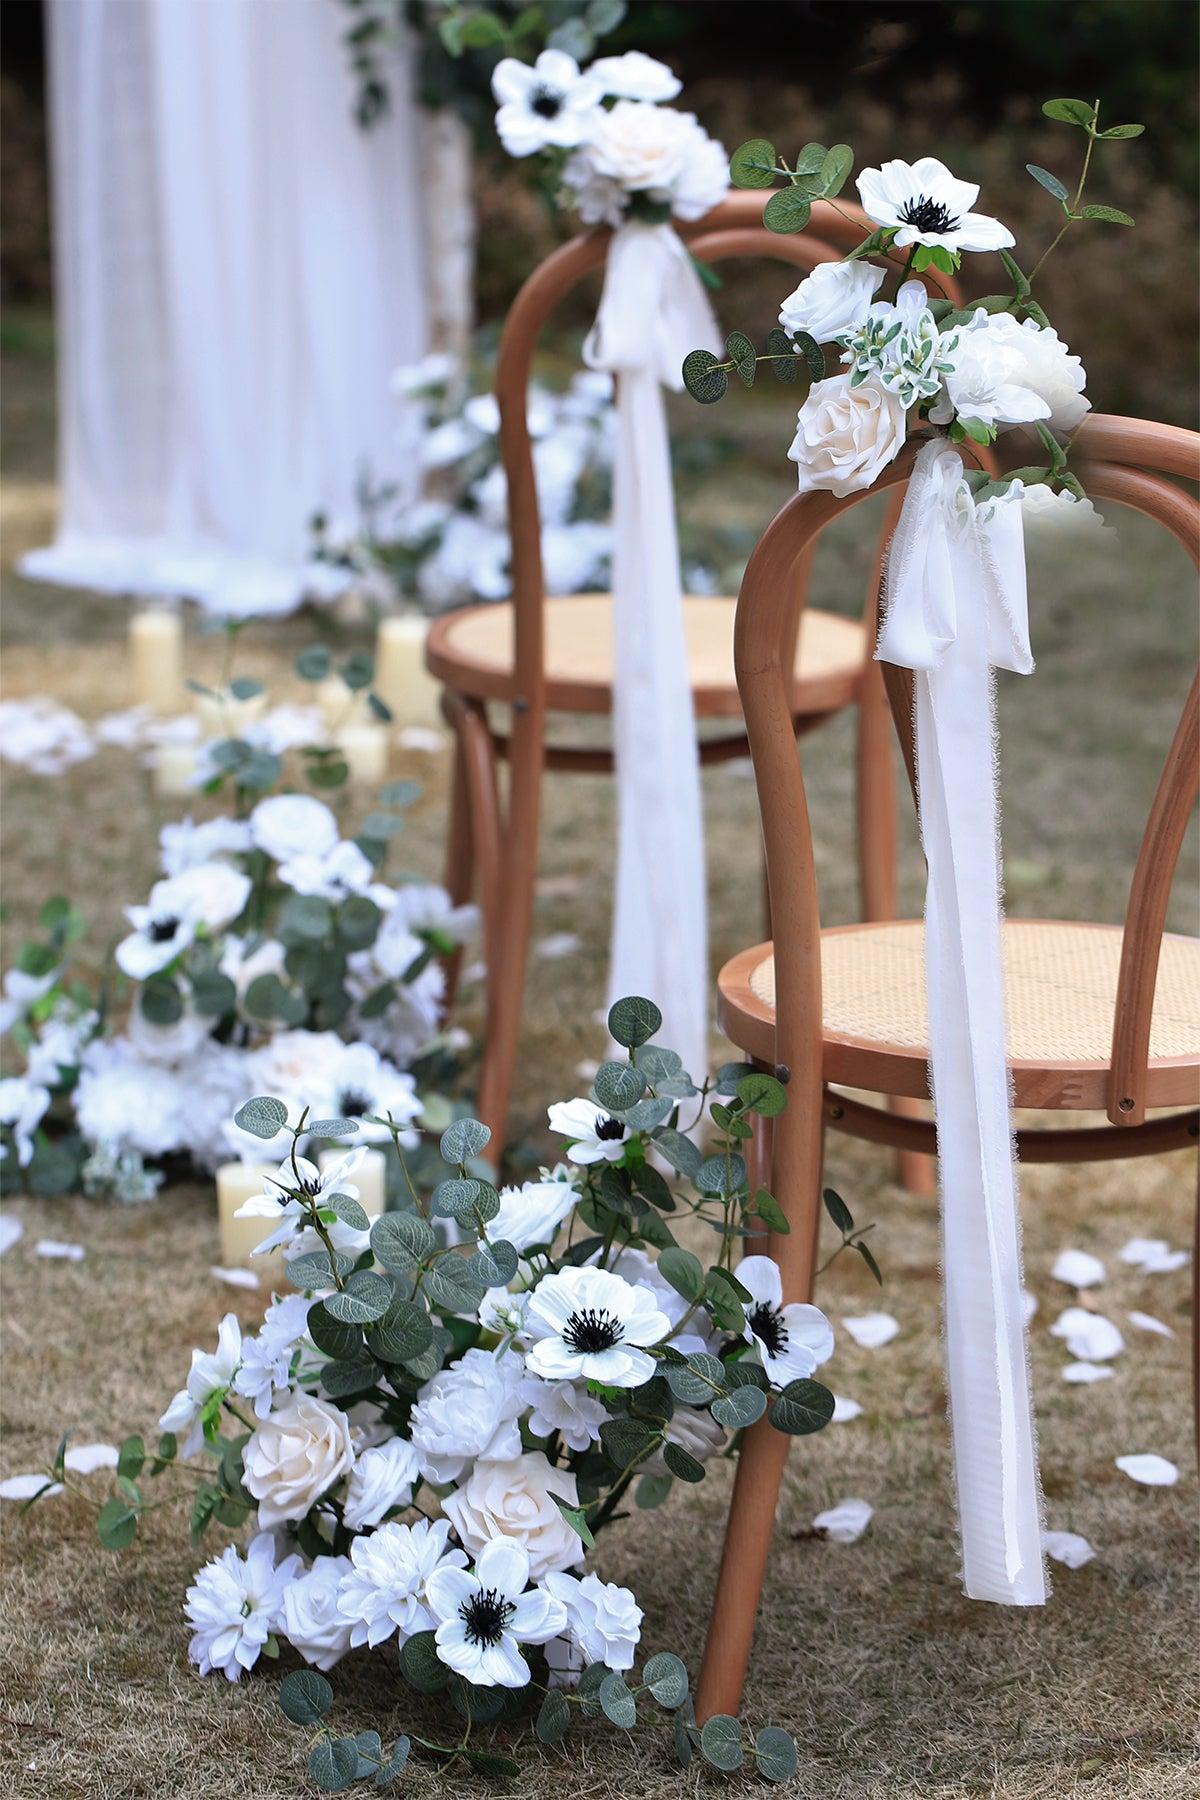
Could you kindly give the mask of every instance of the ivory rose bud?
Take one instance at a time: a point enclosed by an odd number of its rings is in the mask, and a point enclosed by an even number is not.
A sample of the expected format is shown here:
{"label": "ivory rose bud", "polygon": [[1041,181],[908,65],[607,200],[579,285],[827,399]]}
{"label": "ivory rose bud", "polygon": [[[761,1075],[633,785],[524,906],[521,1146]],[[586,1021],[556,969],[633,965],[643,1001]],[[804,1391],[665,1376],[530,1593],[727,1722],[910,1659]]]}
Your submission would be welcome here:
{"label": "ivory rose bud", "polygon": [[478,1462],[467,1483],[442,1501],[443,1510],[472,1558],[493,1538],[510,1538],[523,1545],[530,1556],[530,1581],[540,1582],[548,1570],[565,1570],[583,1560],[584,1543],[563,1518],[555,1498],[573,1507],[579,1504],[575,1476],[552,1467],[541,1452],[530,1452],[505,1462]]}
{"label": "ivory rose bud", "polygon": [[271,1414],[253,1434],[245,1447],[243,1485],[257,1499],[259,1526],[266,1529],[286,1521],[302,1519],[320,1497],[353,1466],[354,1454],[349,1425],[345,1415],[330,1403],[302,1394],[289,1406]]}
{"label": "ivory rose bud", "polygon": [[863,262],[829,261],[818,265],[783,302],[779,316],[781,326],[791,337],[802,331],[808,333],[819,343],[828,343],[862,323],[886,274],[885,270]]}
{"label": "ivory rose bud", "polygon": [[290,1582],[283,1591],[282,1628],[289,1642],[311,1666],[328,1672],[350,1648],[351,1623],[338,1609],[338,1595],[341,1581],[354,1567],[347,1556],[320,1556],[309,1570]]}
{"label": "ivory rose bud", "polygon": [[814,384],[798,415],[796,436],[787,455],[798,464],[800,493],[821,489],[842,497],[871,486],[885,466],[897,456],[905,441],[905,409],[901,401],[870,378],[852,389],[849,377],[840,374]]}

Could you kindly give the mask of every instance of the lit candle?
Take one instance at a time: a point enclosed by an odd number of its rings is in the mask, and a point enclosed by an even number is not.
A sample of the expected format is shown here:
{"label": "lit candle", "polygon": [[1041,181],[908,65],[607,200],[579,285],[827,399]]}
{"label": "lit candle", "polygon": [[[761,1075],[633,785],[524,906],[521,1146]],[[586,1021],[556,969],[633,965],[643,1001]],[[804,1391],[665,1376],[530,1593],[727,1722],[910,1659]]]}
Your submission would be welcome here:
{"label": "lit candle", "polygon": [[358,725],[369,721],[370,716],[366,689],[351,690],[340,676],[333,675],[320,682],[316,690],[317,701],[326,725],[333,732],[345,726]]}
{"label": "lit candle", "polygon": [[264,1287],[281,1278],[283,1257],[278,1251],[251,1260],[251,1254],[260,1243],[277,1229],[280,1220],[267,1217],[235,1218],[235,1213],[246,1201],[271,1189],[268,1180],[276,1171],[272,1165],[234,1161],[219,1166],[216,1176],[222,1263],[226,1266],[249,1265],[257,1269]]}
{"label": "lit candle", "polygon": [[163,744],[154,752],[154,789],[159,796],[175,798],[193,795],[192,779],[197,765],[196,746],[189,744]]}
{"label": "lit candle", "polygon": [[333,735],[333,741],[342,752],[346,762],[350,782],[378,788],[386,778],[388,762],[388,735],[384,725],[377,723],[364,723],[340,727]]}
{"label": "lit candle", "polygon": [[212,693],[195,695],[195,710],[205,737],[213,740],[240,737],[247,726],[257,721],[266,710],[268,699],[265,691],[239,699],[224,689]]}
{"label": "lit candle", "polygon": [[[386,1209],[386,1158],[381,1150],[370,1148],[350,1178],[349,1185],[357,1189],[359,1202],[370,1219],[379,1218]],[[322,1152],[317,1160],[322,1175],[348,1154],[345,1148]]]}
{"label": "lit candle", "polygon": [[396,724],[442,726],[444,722],[440,711],[441,684],[426,669],[424,661],[427,621],[422,617],[409,614],[382,620],[378,629],[373,689],[389,708]]}
{"label": "lit candle", "polygon": [[176,612],[160,607],[155,607],[133,613],[129,625],[129,645],[134,701],[163,714],[171,714],[178,710],[183,692],[183,637],[181,620]]}

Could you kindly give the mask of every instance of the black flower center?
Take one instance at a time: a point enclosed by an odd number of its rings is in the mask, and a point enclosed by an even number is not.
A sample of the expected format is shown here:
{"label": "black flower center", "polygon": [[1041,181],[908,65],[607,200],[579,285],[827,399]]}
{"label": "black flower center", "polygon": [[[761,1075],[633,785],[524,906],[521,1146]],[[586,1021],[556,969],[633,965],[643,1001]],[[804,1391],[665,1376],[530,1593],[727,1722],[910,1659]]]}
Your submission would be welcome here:
{"label": "black flower center", "polygon": [[601,1141],[619,1141],[623,1136],[625,1128],[621,1121],[610,1115],[606,1115],[597,1119],[594,1129],[596,1138]]}
{"label": "black flower center", "polygon": [[317,1197],[321,1192],[321,1177],[317,1175],[309,1177],[301,1177],[298,1186],[298,1191],[304,1196],[311,1198]]}
{"label": "black flower center", "polygon": [[179,924],[178,918],[170,916],[153,919],[147,928],[147,935],[151,942],[160,944],[170,941],[176,934]]}
{"label": "black flower center", "polygon": [[571,1314],[562,1333],[563,1341],[578,1354],[598,1354],[613,1347],[621,1341],[622,1333],[620,1323],[607,1312],[589,1309]]}
{"label": "black flower center", "polygon": [[505,1628],[515,1609],[514,1604],[494,1589],[482,1589],[459,1606],[459,1615],[465,1626],[468,1639],[482,1648],[500,1643]]}
{"label": "black flower center", "polygon": [[548,120],[557,117],[562,108],[564,96],[559,92],[543,85],[534,90],[529,101],[530,109],[539,116]]}
{"label": "black flower center", "polygon": [[930,233],[947,233],[956,230],[959,225],[958,217],[950,214],[945,205],[922,194],[909,201],[900,212],[899,216],[902,222],[914,226],[918,231]]}
{"label": "black flower center", "polygon": [[788,1342],[788,1330],[781,1313],[764,1301],[759,1303],[748,1315],[748,1322],[753,1332],[763,1343],[771,1355],[778,1356],[786,1349]]}
{"label": "black flower center", "polygon": [[373,1103],[370,1097],[361,1091],[350,1088],[343,1091],[340,1097],[339,1104],[342,1114],[349,1117],[358,1117],[370,1110]]}

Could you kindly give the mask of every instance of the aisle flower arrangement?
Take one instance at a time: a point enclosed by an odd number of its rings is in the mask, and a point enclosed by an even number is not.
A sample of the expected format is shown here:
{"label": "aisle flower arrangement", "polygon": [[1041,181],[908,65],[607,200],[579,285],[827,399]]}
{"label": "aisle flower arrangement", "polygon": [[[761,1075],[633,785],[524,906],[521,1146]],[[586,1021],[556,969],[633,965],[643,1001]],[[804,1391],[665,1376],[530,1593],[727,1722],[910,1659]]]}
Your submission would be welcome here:
{"label": "aisle flower arrangement", "polygon": [[[285,1677],[282,1709],[313,1733],[309,1774],[323,1791],[394,1778],[412,1751],[502,1776],[519,1770],[505,1747],[523,1718],[543,1744],[556,1744],[582,1720],[604,1718],[621,1730],[668,1715],[677,1756],[786,1781],[797,1760],[791,1738],[771,1726],[752,1735],[724,1716],[697,1727],[682,1659],[665,1649],[641,1661],[642,1612],[633,1593],[588,1567],[595,1538],[629,1506],[655,1509],[692,1484],[758,1420],[793,1436],[819,1431],[833,1417],[834,1396],[813,1376],[834,1350],[833,1330],[816,1306],[782,1303],[777,1266],[755,1246],[788,1224],[774,1197],[749,1182],[745,1155],[757,1122],[781,1112],[786,1092],[776,1079],[737,1063],[698,1089],[673,1052],[652,1042],[661,1017],[649,1001],[627,998],[611,1009],[608,1028],[627,1056],[600,1065],[590,1094],[548,1109],[563,1160],[520,1186],[497,1190],[487,1175],[488,1129],[469,1117],[454,1121],[439,1141],[443,1175],[428,1193],[409,1180],[404,1205],[371,1223],[357,1201],[355,1147],[322,1174],[299,1152],[307,1134],[345,1142],[385,1132],[406,1171],[407,1107],[320,1120],[281,1094],[259,1094],[237,1111],[237,1130],[284,1151],[276,1172],[243,1210],[274,1227],[260,1248],[283,1247],[291,1292],[273,1299],[253,1336],[230,1313],[163,1412],[154,1449],[136,1435],[122,1445],[114,1494],[98,1510],[101,1543],[119,1551],[135,1542],[141,1514],[184,1474],[194,1543],[213,1526],[254,1531],[243,1550],[230,1543],[199,1571],[186,1597],[190,1659],[200,1674],[239,1678],[286,1643],[310,1667]],[[386,1752],[376,1730],[335,1738],[322,1723],[333,1693],[322,1674],[359,1647],[387,1656],[411,1690],[444,1697],[450,1728],[436,1738],[407,1734]],[[827,1200],[846,1247],[871,1257],[842,1200]],[[680,1225],[704,1227],[712,1247],[704,1260],[676,1240]],[[63,1439],[44,1491],[74,1485]],[[701,1151],[693,1130],[707,1112],[712,1138]]]}

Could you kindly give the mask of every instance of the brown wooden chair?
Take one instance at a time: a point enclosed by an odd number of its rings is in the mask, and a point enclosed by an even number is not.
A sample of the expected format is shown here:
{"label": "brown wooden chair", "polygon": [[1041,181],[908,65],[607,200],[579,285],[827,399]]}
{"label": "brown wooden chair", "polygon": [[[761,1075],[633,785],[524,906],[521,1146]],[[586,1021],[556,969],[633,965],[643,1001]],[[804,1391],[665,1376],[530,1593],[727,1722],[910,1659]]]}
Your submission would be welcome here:
{"label": "brown wooden chair", "polygon": [[[733,958],[720,973],[718,1015],[725,1033],[755,1062],[789,1077],[789,1102],[753,1174],[770,1181],[789,1217],[791,1234],[771,1240],[787,1300],[809,1299],[813,1283],[825,1128],[912,1150],[934,1150],[933,1124],[883,1110],[838,1092],[842,1086],[896,1097],[929,1093],[921,922],[911,921],[822,930],[803,777],[791,730],[785,654],[804,595],[793,579],[798,559],[811,556],[819,532],[859,499],[816,494],[791,500],[769,526],[748,563],[737,608],[735,659],[762,814],[775,939]],[[1110,1122],[1100,1127],[1018,1131],[1019,1154],[1025,1161],[1081,1161],[1155,1153],[1196,1144],[1200,1115],[1193,1111],[1147,1119],[1148,1110],[1194,1104],[1200,1092],[1200,940],[1163,934],[1171,882],[1196,793],[1200,747],[1200,688],[1194,679],[1150,810],[1130,889],[1124,927],[1015,919],[1005,925],[1009,1046],[1017,1107],[1102,1111]],[[699,1716],[738,1711],[789,1440],[766,1423],[747,1431],[742,1443],[699,1690]],[[1089,495],[1148,514],[1200,559],[1200,508],[1172,478],[1197,478],[1200,438],[1185,430],[1149,422],[1093,415],[1080,433]],[[912,676],[890,666],[885,670],[894,717],[912,780]],[[878,483],[902,494],[915,452],[911,446]]]}
{"label": "brown wooden chair", "polygon": [[[427,667],[444,684],[443,709],[456,737],[446,883],[456,903],[468,899],[478,880],[483,918],[486,1023],[477,1112],[503,1147],[532,920],[543,771],[602,774],[614,768],[611,750],[548,741],[547,713],[611,714],[613,654],[611,596],[548,597],[544,595],[538,502],[526,410],[535,349],[554,307],[605,262],[610,233],[600,229],[577,237],[550,255],[525,283],[512,306],[502,336],[496,373],[512,550],[512,601],[457,609],[434,621],[428,637]],[[870,658],[877,570],[862,621],[808,608],[802,621],[787,705],[792,730],[799,736],[847,707],[857,706],[857,824],[863,917],[889,919],[894,908],[895,808],[887,702],[877,665]],[[802,271],[842,254],[871,228],[857,208],[817,202],[804,235],[775,235],[761,225],[761,194],[735,194],[695,224],[678,227],[694,256],[705,261],[751,255],[788,263]],[[693,699],[698,721],[729,721],[735,730],[700,741],[703,765],[743,756],[747,748],[733,666],[734,598],[687,598],[684,612]],[[915,1158],[903,1173],[914,1187],[928,1184],[926,1164]],[[507,799],[500,797],[499,764],[509,763]],[[509,720],[497,724],[488,709],[509,708]],[[448,965],[448,993],[452,996],[457,960]]]}

